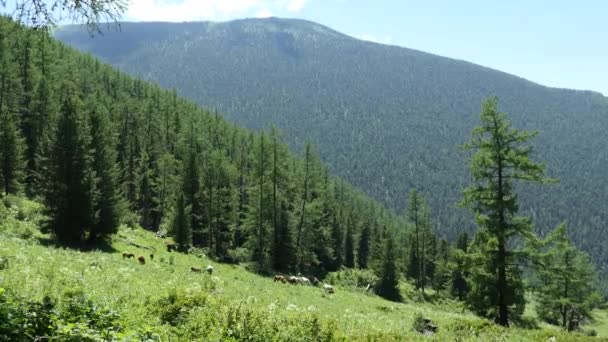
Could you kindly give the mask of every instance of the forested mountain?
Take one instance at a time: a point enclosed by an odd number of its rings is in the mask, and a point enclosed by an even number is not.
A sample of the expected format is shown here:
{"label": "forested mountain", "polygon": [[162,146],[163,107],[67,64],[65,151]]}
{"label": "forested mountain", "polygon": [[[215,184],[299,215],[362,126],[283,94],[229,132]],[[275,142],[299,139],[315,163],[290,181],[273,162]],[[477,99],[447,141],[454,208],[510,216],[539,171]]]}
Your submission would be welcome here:
{"label": "forested mountain", "polygon": [[[105,265],[137,261],[139,275],[148,274],[147,289],[157,280],[174,289],[158,306],[170,310],[147,322],[180,326],[180,322],[163,320],[165,316],[203,326],[209,317],[187,318],[208,301],[202,297],[189,304],[179,304],[175,279],[203,275],[202,295],[222,295],[215,287],[234,280],[250,290],[253,283],[228,273],[217,278],[210,263],[204,276],[195,265],[205,262],[238,264],[259,275],[274,275],[274,286],[323,286],[323,298],[335,294],[332,283],[347,291],[380,296],[397,303],[403,300],[441,302],[453,309],[460,306],[501,325],[533,326],[538,318],[577,335],[593,318],[593,312],[603,303],[595,288],[596,272],[587,255],[572,245],[565,223],[541,240],[532,231],[534,221],[519,215],[518,186],[526,181],[541,184],[549,181],[531,149],[535,134],[513,127],[494,98],[485,99],[480,117],[481,125],[473,129],[467,145],[471,178],[463,195],[463,205],[476,214],[477,233],[471,239],[463,232],[453,246],[435,234],[434,217],[427,203],[428,191],[410,190],[406,215],[400,216],[331,174],[307,142],[300,157],[291,153],[275,127],[255,133],[238,127],[219,116],[154,84],[135,79],[48,36],[48,31],[28,29],[6,17],[0,17],[0,236],[0,271],[16,272],[0,279],[0,339],[14,340],[24,336],[82,340],[79,334],[103,335],[89,340],[119,339],[123,333],[118,314],[108,313],[108,326],[95,317],[96,305],[84,298],[85,279]],[[79,256],[70,260],[78,270],[69,277],[55,259],[41,280],[66,279],[60,287],[73,288],[80,292],[64,291],[63,297],[38,289],[35,294],[20,288],[20,282],[38,284],[40,280],[24,281],[31,272],[19,272],[24,250],[42,252],[48,258],[50,251]],[[105,287],[99,298],[104,302],[116,296],[107,286],[124,285],[134,279],[120,271],[114,272],[131,279],[102,281]],[[537,318],[524,317],[529,288],[541,300],[536,303]],[[437,333],[437,326],[420,315],[415,333]],[[171,272],[177,278],[167,282],[142,271],[146,267]],[[178,335],[205,339],[209,327],[195,333],[186,326],[172,332]],[[247,325],[252,315],[225,315],[230,324]],[[146,328],[139,321],[131,327],[143,340]],[[121,307],[123,318],[129,311],[159,315],[158,309],[138,311]],[[231,305],[219,299],[210,316]],[[130,298],[148,307],[152,297],[143,300],[139,292]],[[319,322],[315,317],[309,330],[318,332]],[[282,330],[285,326],[265,322],[264,326]],[[145,237],[147,246],[133,241],[136,236]],[[200,287],[193,277],[187,291]],[[270,309],[272,320],[281,319]],[[235,330],[226,328],[229,337]]]}
{"label": "forested mountain", "polygon": [[573,238],[605,271],[608,266],[608,241],[597,237],[606,234],[608,191],[608,140],[604,137],[608,126],[608,100],[598,93],[544,87],[515,76],[469,63],[404,48],[361,41],[308,21],[271,18],[241,20],[223,23],[204,22],[188,23],[122,23],[120,32],[111,31],[92,37],[80,27],[66,27],[55,32],[58,39],[91,53],[129,73],[157,82],[209,108],[215,108],[229,120],[253,129],[266,128],[275,123],[284,132],[287,144],[303,152],[304,141],[311,140],[330,169],[380,201],[400,211],[405,207],[407,194],[414,187],[427,194],[436,230],[450,239],[463,229],[470,230],[474,222],[468,212],[456,206],[467,180],[466,155],[457,147],[466,140],[478,119],[479,105],[486,96],[496,95],[516,127],[541,131],[534,144],[535,155],[546,162],[548,175],[560,179],[560,184],[528,188],[521,195],[521,210],[534,219],[536,230],[544,234],[564,220],[568,220]]}
{"label": "forested mountain", "polygon": [[345,182],[330,175],[309,143],[302,158],[290,154],[277,129],[256,134],[240,128],[180,97],[153,84],[132,78],[47,36],[43,31],[28,30],[4,17],[0,17],[0,180],[2,195],[25,195],[45,203],[46,227],[60,243],[75,246],[103,241],[117,231],[120,223],[172,235],[179,249],[187,252],[192,246],[219,261],[252,263],[253,270],[263,274],[273,270],[321,275],[344,266],[345,247],[353,251],[364,228],[379,239],[404,228],[395,215]]}

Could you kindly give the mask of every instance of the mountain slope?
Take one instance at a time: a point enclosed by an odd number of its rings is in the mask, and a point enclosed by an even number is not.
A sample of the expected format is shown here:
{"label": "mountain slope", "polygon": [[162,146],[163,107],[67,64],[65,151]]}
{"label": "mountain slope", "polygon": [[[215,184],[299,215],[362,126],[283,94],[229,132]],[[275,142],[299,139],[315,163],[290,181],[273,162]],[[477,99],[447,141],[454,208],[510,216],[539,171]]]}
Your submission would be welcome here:
{"label": "mountain slope", "polygon": [[[412,331],[413,319],[419,312],[440,327],[434,339],[469,341],[505,339],[511,341],[544,341],[555,335],[559,341],[595,341],[599,338],[568,333],[556,327],[543,324],[540,329],[502,328],[463,309],[460,303],[450,300],[435,304],[410,301],[403,303],[388,302],[359,288],[334,284],[336,294],[326,295],[320,287],[283,284],[247,271],[243,266],[222,264],[194,254],[168,253],[165,249],[164,241],[149,231],[122,227],[106,250],[82,251],[45,245],[49,237],[37,230],[35,214],[20,220],[15,213],[0,224],[0,261],[9,260],[0,269],[0,308],[5,308],[4,295],[8,294],[30,302],[38,302],[47,296],[60,307],[69,293],[85,296],[92,309],[79,315],[101,326],[106,340],[153,341],[179,340],[196,341],[222,340],[285,341],[427,341],[429,337]],[[69,340],[85,340],[82,335],[90,337],[86,324],[65,324],[64,334],[84,334]],[[135,260],[122,257],[123,251],[145,256],[147,264],[141,265]],[[22,207],[38,207],[33,203],[11,198],[11,204],[19,203],[19,212],[29,212]],[[191,272],[190,267],[204,268],[208,265],[215,267],[212,275]],[[29,316],[28,323],[32,326],[48,305],[31,308],[40,314]],[[110,311],[100,325],[95,314]],[[68,302],[72,311],[79,310],[79,301]],[[6,322],[0,320],[0,335]],[[152,261],[146,258],[150,253],[156,254]],[[605,337],[600,330],[599,339]]]}
{"label": "mountain slope", "polygon": [[548,88],[511,75],[469,63],[437,56],[409,49],[360,41],[312,22],[271,18],[242,20],[223,23],[122,23],[122,32],[108,32],[92,39],[80,27],[67,27],[57,32],[58,39],[92,53],[130,73],[159,82],[163,87],[175,87],[179,93],[224,113],[228,119],[254,129],[266,127],[273,123],[284,131],[289,144],[294,148],[301,148],[303,140],[309,139],[316,144],[323,160],[329,164],[331,169],[371,195],[399,210],[405,206],[406,194],[413,186],[427,193],[440,231],[449,237],[473,224],[469,213],[456,207],[467,179],[466,157],[457,147],[467,139],[472,127],[477,124],[480,103],[486,96],[497,95],[500,100],[500,109],[509,113],[516,127],[541,131],[535,142],[536,159],[546,162],[549,174],[562,180],[558,185],[528,188],[522,193],[522,209],[534,217],[538,231],[545,232],[564,219],[574,228],[573,238],[600,264],[608,260],[607,243],[594,238],[606,231],[608,192],[608,141],[604,138],[608,123],[608,100],[599,93]]}

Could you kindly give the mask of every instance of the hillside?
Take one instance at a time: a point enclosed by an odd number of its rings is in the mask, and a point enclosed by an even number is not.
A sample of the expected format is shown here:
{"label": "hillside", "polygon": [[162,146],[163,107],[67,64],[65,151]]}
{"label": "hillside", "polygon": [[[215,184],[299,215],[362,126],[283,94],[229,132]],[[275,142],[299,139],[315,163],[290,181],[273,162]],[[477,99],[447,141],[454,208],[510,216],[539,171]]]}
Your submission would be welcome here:
{"label": "hillside", "polygon": [[207,107],[217,109],[229,120],[253,129],[261,129],[275,123],[283,132],[290,147],[302,151],[304,141],[311,140],[331,170],[378,200],[399,211],[405,207],[407,191],[415,187],[428,195],[437,230],[445,237],[454,238],[458,232],[472,228],[470,213],[456,207],[467,179],[466,155],[457,147],[465,141],[477,120],[481,101],[489,95],[498,95],[501,110],[507,112],[516,127],[541,131],[534,145],[537,159],[546,162],[549,175],[561,179],[559,184],[548,187],[526,189],[521,195],[523,211],[534,218],[536,229],[543,234],[565,219],[571,224],[573,238],[593,259],[604,272],[608,270],[608,243],[596,236],[606,233],[608,193],[608,141],[604,138],[608,123],[608,100],[598,93],[544,87],[515,76],[462,61],[441,57],[410,49],[361,41],[308,21],[271,18],[241,20],[223,23],[122,23],[120,33],[108,32],[92,38],[79,27],[65,27],[55,34],[61,41],[93,54],[127,72],[159,83]]}
{"label": "hillside", "polygon": [[[544,325],[537,329],[501,328],[464,310],[461,304],[449,300],[433,304],[410,301],[395,304],[365,293],[362,287],[356,289],[336,283],[334,295],[324,294],[322,288],[276,283],[271,279],[252,274],[242,266],[217,263],[202,255],[167,253],[164,240],[145,230],[122,227],[109,244],[102,249],[88,250],[67,249],[54,246],[47,235],[40,232],[37,226],[42,218],[40,204],[13,197],[0,201],[0,275],[0,317],[5,314],[12,299],[21,298],[21,310],[37,310],[38,315],[30,316],[23,328],[32,330],[37,322],[44,322],[45,318],[41,313],[52,304],[56,309],[50,322],[62,324],[61,340],[94,340],[96,329],[108,340],[154,341],[181,340],[211,340],[234,341],[246,338],[252,341],[398,341],[429,340],[411,329],[417,313],[433,320],[439,328],[434,338],[441,340],[477,341],[481,340],[544,341],[555,335],[558,341],[603,341],[602,328],[606,321],[593,322],[598,327],[599,338],[586,337],[580,334],[567,334],[557,328]],[[81,313],[89,321],[77,321],[69,324],[58,319],[64,311]],[[123,251],[147,257],[145,265],[141,265],[134,259],[123,259]],[[190,267],[204,268],[208,265],[215,267],[212,275],[191,272]],[[47,297],[45,307],[27,303],[41,302]],[[12,321],[0,320],[0,335],[4,324]],[[402,291],[407,291],[407,285],[402,283]],[[147,258],[153,252],[154,260]]]}

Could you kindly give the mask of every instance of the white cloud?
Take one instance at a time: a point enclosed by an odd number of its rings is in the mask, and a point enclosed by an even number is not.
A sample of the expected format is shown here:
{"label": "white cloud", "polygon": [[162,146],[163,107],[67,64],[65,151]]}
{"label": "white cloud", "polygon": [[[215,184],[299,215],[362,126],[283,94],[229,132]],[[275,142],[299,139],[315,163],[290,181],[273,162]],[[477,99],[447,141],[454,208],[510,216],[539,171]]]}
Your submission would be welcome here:
{"label": "white cloud", "polygon": [[264,9],[262,9],[257,12],[256,11],[255,17],[258,18],[268,18],[273,16],[273,15],[272,11],[266,8]]}
{"label": "white cloud", "polygon": [[275,12],[298,12],[302,10],[306,4],[308,0],[130,0],[129,8],[125,16],[125,20],[144,21],[173,21],[171,22],[202,20],[227,20],[240,17],[269,17]]}
{"label": "white cloud", "polygon": [[298,12],[302,10],[302,9],[305,5],[307,1],[308,0],[290,0],[287,4],[287,10],[290,12]]}
{"label": "white cloud", "polygon": [[379,37],[375,35],[371,34],[363,34],[359,35],[355,35],[356,38],[367,41],[383,44],[392,44],[393,41],[392,36],[388,35],[382,36],[384,37]]}

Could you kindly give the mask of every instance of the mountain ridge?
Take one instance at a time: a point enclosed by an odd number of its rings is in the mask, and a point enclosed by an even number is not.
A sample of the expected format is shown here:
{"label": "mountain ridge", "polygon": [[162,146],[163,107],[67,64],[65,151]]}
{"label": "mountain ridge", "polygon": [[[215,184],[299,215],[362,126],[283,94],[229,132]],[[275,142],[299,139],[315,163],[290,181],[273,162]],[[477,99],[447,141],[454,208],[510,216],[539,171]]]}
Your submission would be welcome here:
{"label": "mountain ridge", "polygon": [[[266,18],[258,18],[252,17],[222,21],[206,21],[208,20],[175,22],[167,21],[122,21],[117,24],[122,25],[161,25],[168,26],[188,24],[198,25],[201,24],[211,26],[229,24],[265,22],[269,22],[284,25],[296,23],[313,27],[326,31],[335,36],[341,36],[342,38],[353,39],[363,43],[380,45],[380,46],[403,49],[432,57],[447,59],[455,62],[459,62],[496,72],[538,85],[547,88],[555,90],[563,90],[587,93],[599,95],[608,100],[608,96],[599,91],[588,88],[583,89],[553,86],[545,84],[541,82],[532,80],[514,73],[503,71],[498,68],[456,57],[426,51],[402,45],[388,43],[368,40],[356,36],[341,32],[330,27],[311,20],[298,18],[280,17],[271,16]],[[64,25],[59,27],[56,32],[61,38],[62,32],[65,28],[69,30],[81,26],[79,25]],[[108,32],[113,31],[117,28],[111,23],[105,23]],[[99,34],[103,36],[104,30]]]}

